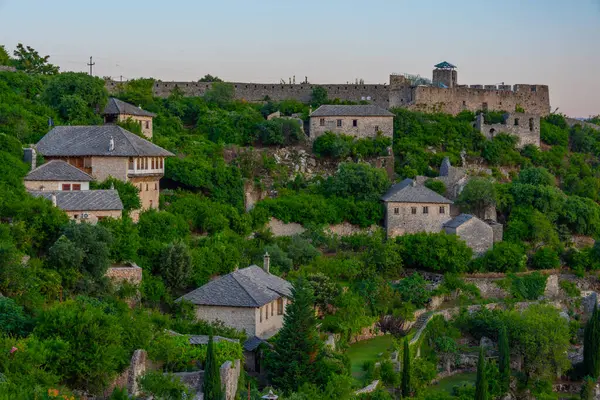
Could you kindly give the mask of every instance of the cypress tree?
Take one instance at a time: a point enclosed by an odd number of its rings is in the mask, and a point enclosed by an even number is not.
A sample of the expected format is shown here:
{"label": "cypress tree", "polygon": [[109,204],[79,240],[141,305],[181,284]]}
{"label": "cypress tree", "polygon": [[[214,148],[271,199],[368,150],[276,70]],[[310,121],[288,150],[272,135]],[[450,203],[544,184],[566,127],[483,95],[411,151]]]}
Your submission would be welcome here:
{"label": "cypress tree", "polygon": [[509,389],[510,385],[510,353],[508,337],[505,325],[503,325],[500,330],[498,347],[499,349],[499,361],[500,383],[500,387],[503,394],[507,393]]}
{"label": "cypress tree", "polygon": [[488,383],[486,375],[486,365],[484,352],[484,348],[480,346],[480,350],[478,363],[477,370],[476,385],[475,400],[489,400],[488,387]]}
{"label": "cypress tree", "polygon": [[221,385],[219,365],[217,363],[212,334],[211,336],[210,334],[207,348],[207,352],[205,366],[203,386],[204,398],[206,400],[221,400],[223,396]]}
{"label": "cypress tree", "polygon": [[600,328],[599,311],[597,305],[595,305],[593,312],[584,329],[584,349],[583,349],[585,373],[592,378],[597,378],[600,374]]}
{"label": "cypress tree", "polygon": [[401,387],[402,397],[410,397],[410,374],[411,376],[410,367],[410,352],[408,340],[406,337],[404,341],[403,354],[402,374]]}
{"label": "cypress tree", "polygon": [[319,337],[316,327],[316,319],[314,309],[314,294],[308,282],[301,277],[294,285],[292,289],[292,303],[286,307],[283,326],[267,359],[269,379],[277,387],[287,392],[296,390],[305,383],[314,383],[319,369],[320,353],[323,344]]}

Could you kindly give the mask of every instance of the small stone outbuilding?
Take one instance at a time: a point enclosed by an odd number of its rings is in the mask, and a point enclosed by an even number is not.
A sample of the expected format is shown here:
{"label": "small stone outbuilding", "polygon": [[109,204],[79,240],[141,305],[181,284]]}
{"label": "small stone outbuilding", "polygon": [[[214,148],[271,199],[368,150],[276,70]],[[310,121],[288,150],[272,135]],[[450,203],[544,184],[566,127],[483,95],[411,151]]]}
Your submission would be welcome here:
{"label": "small stone outbuilding", "polygon": [[111,123],[124,122],[129,119],[140,124],[141,131],[144,136],[151,139],[153,135],[153,118],[157,115],[113,97],[110,97],[103,113],[105,123]]}
{"label": "small stone outbuilding", "polygon": [[472,249],[475,256],[478,256],[484,253],[494,246],[494,230],[489,224],[470,214],[461,214],[444,224],[444,231],[448,234],[456,235],[460,238],[465,241],[468,246]]}
{"label": "small stone outbuilding", "polygon": [[380,107],[373,105],[322,105],[310,114],[310,128],[309,135],[312,141],[327,132],[330,132],[352,136],[358,138],[373,138],[380,134],[391,139],[393,138],[393,124],[394,114]]}
{"label": "small stone outbuilding", "polygon": [[123,205],[116,190],[88,190],[84,191],[28,191],[33,197],[43,197],[51,201],[53,205],[64,211],[72,220],[93,223],[106,218],[120,219],[122,214]]}

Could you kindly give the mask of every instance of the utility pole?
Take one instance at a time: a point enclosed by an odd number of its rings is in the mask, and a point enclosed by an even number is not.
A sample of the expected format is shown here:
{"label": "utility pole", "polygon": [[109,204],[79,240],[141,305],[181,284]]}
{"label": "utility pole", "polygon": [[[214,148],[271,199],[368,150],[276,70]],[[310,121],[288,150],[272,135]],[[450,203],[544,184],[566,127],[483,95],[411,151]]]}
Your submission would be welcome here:
{"label": "utility pole", "polygon": [[90,67],[90,71],[89,73],[91,77],[93,74],[93,69],[92,71],[94,64],[95,66],[95,62],[92,62],[92,56],[90,56],[90,60],[88,64],[86,64]]}

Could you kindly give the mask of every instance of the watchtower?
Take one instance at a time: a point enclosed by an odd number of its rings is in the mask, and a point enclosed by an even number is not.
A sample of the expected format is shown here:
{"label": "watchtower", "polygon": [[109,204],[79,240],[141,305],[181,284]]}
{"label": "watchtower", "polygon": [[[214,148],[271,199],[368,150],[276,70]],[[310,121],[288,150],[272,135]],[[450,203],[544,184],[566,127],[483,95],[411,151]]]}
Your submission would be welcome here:
{"label": "watchtower", "polygon": [[435,68],[433,71],[433,77],[432,81],[434,85],[445,88],[454,88],[457,84],[457,75],[456,66],[445,61],[444,61],[434,66]]}

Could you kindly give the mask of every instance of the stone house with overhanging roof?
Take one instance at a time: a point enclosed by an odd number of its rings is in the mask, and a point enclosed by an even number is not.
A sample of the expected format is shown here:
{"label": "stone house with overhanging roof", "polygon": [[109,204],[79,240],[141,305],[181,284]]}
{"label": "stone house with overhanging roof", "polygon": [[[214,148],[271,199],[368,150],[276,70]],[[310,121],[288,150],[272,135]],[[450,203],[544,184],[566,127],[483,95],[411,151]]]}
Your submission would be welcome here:
{"label": "stone house with overhanging roof", "polygon": [[493,226],[470,214],[460,214],[443,225],[444,231],[448,234],[452,234],[461,238],[472,249],[475,256],[481,255],[493,247],[494,243],[501,240],[501,235],[499,238],[495,237],[495,232]]}
{"label": "stone house with overhanging roof", "polygon": [[107,124],[121,122],[125,122],[129,119],[140,124],[142,134],[147,138],[152,139],[153,133],[153,118],[157,115],[113,97],[110,97],[106,106],[102,114],[104,118],[104,122]]}
{"label": "stone house with overhanging roof", "polygon": [[394,114],[383,108],[373,105],[322,105],[310,114],[310,126],[309,135],[312,141],[327,132],[330,132],[352,136],[358,138],[373,138],[380,134],[391,139],[393,138],[393,124]]}
{"label": "stone house with overhanging roof", "polygon": [[196,318],[211,322],[221,321],[225,325],[245,332],[250,338],[255,336],[261,339],[266,339],[274,335],[282,328],[285,311],[288,304],[290,304],[292,286],[289,282],[269,273],[270,258],[266,253],[263,268],[253,265],[219,277],[179,298],[177,302],[184,300],[190,302],[196,306]]}
{"label": "stone house with overhanging roof", "polygon": [[78,168],[98,181],[102,181],[110,177],[126,182],[130,182],[139,189],[139,195],[143,209],[158,208],[159,202],[160,178],[164,176],[164,160],[174,154],[116,125],[102,125],[100,126],[57,126],[44,136],[35,146],[36,150],[48,160],[61,160]]}
{"label": "stone house with overhanging roof", "polygon": [[116,190],[93,190],[71,191],[30,191],[28,192],[35,197],[43,197],[52,202],[54,206],[59,208],[64,211],[70,218],[79,222],[84,221],[93,224],[100,220],[107,218],[120,219],[122,214],[123,205]]}
{"label": "stone house with overhanging roof", "polygon": [[62,160],[52,160],[32,170],[24,177],[24,185],[27,190],[52,191],[70,191],[89,190],[89,183],[94,180],[92,176]]}

